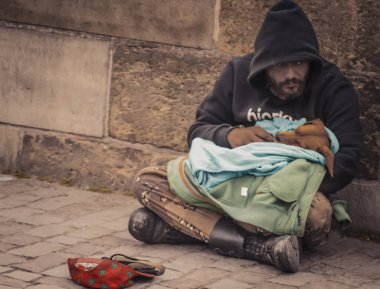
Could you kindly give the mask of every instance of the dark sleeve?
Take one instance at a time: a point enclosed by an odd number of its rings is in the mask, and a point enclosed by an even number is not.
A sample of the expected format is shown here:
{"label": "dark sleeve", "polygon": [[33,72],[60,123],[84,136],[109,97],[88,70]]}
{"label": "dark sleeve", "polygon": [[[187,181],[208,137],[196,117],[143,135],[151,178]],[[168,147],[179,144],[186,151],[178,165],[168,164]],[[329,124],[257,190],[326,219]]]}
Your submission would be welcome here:
{"label": "dark sleeve", "polygon": [[340,148],[334,159],[334,176],[332,179],[327,173],[320,187],[320,191],[328,195],[330,195],[342,189],[352,181],[355,175],[359,160],[360,154],[362,147],[362,133],[359,121],[359,111],[358,96],[351,83],[347,80],[342,80],[337,84],[333,84],[326,94],[321,99],[327,99],[323,102],[322,113],[322,119],[326,127],[333,131],[339,142]]}
{"label": "dark sleeve", "polygon": [[228,147],[230,146],[227,140],[227,133],[233,128],[234,122],[232,107],[232,100],[234,84],[234,70],[232,62],[229,62],[215,84],[211,93],[207,95],[196,111],[196,120],[189,128],[187,137],[188,145],[190,148],[192,140],[198,137],[212,141],[219,146]]}

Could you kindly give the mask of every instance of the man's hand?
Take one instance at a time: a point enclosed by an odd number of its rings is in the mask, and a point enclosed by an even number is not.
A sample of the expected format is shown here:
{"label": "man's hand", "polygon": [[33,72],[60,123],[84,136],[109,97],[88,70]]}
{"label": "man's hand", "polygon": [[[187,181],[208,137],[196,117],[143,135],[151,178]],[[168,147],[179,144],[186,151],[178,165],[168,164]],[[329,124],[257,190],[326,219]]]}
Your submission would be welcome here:
{"label": "man's hand", "polygon": [[227,139],[232,148],[233,148],[254,142],[273,142],[275,141],[274,137],[262,128],[258,126],[251,126],[253,127],[241,128],[236,128],[230,131],[227,136]]}

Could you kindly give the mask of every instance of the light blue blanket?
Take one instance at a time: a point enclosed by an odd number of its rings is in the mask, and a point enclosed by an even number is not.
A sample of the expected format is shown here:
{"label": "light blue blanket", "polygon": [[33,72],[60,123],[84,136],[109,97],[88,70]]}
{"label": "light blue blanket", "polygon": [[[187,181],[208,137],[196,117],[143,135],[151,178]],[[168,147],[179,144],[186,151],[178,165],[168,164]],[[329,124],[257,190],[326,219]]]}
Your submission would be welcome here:
{"label": "light blue blanket", "polygon": [[[207,190],[214,188],[217,185],[227,180],[245,175],[264,176],[273,174],[291,162],[296,159],[303,159],[325,165],[325,160],[324,156],[314,151],[279,143],[267,142],[261,142],[253,143],[231,149],[218,146],[212,142],[199,138],[193,140],[187,164],[196,182]],[[286,131],[293,130],[300,125],[307,121],[303,119],[295,121],[279,118],[257,122],[256,125],[260,126],[273,135],[275,135],[280,131]],[[331,149],[334,154],[339,150],[339,144],[337,139],[331,131],[326,129],[330,139]]]}

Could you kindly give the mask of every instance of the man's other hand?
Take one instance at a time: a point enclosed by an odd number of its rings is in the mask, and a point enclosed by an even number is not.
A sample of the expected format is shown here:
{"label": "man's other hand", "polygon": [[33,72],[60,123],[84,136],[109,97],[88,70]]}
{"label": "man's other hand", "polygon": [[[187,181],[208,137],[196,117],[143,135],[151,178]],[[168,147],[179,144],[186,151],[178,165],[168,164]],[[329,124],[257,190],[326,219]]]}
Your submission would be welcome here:
{"label": "man's other hand", "polygon": [[251,143],[256,142],[273,142],[275,141],[274,137],[262,128],[258,126],[253,126],[251,127],[235,128],[228,133],[227,138],[230,145],[233,148]]}

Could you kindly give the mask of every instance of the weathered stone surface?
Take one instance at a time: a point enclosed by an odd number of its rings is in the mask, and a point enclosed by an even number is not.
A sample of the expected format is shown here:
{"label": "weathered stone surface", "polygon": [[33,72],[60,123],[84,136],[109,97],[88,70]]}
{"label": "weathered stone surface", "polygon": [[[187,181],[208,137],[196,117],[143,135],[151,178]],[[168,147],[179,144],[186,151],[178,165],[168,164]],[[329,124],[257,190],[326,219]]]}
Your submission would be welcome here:
{"label": "weathered stone surface", "polygon": [[[356,1],[351,1],[341,0],[332,2],[327,0],[315,1],[300,0],[298,2],[310,19],[316,31],[319,42],[322,55],[335,62],[339,65],[343,65],[347,62],[347,58],[351,57],[355,47],[357,16],[357,5]],[[217,46],[219,50],[234,54],[243,54],[252,50],[254,41],[268,11],[276,2],[275,0],[267,1],[262,0],[258,1],[252,0],[221,0],[220,25],[220,31]]]}
{"label": "weathered stone surface", "polygon": [[351,77],[361,96],[360,100],[361,114],[361,121],[364,134],[364,147],[358,176],[365,179],[379,179],[380,175],[380,101],[379,97],[380,91],[380,40],[378,36],[380,32],[380,24],[378,20],[380,16],[380,7],[377,1],[369,0],[357,2],[357,18],[356,41],[353,41],[355,54],[349,61],[347,68],[347,72]]}
{"label": "weathered stone surface", "polygon": [[111,190],[125,192],[129,192],[131,183],[134,176],[138,170],[146,166],[153,165],[166,165],[167,161],[175,158],[178,154],[165,150],[159,150],[151,146],[135,145],[120,142],[110,139],[88,139],[77,137],[70,135],[26,131],[23,141],[23,147],[19,154],[20,160],[19,169],[34,175],[41,176],[48,180],[54,180],[64,185],[76,185],[88,189],[107,192]]}
{"label": "weathered stone surface", "polygon": [[221,0],[220,23],[220,30],[217,44],[217,48],[222,51],[237,55],[246,53],[252,50],[254,41],[266,14],[270,8],[276,1],[274,0],[267,1],[259,0],[261,1],[249,0]]}
{"label": "weathered stone surface", "polygon": [[339,0],[332,2],[327,0],[317,1],[312,1],[302,0],[298,2],[303,8],[313,25],[316,32],[322,56],[335,63],[340,67],[344,67],[350,58],[351,58],[355,48],[355,42],[357,35],[357,1],[351,0]]}
{"label": "weathered stone surface", "polygon": [[20,148],[22,131],[14,127],[5,125],[0,125],[0,172],[10,171],[14,172],[16,168],[17,160],[17,153]]}
{"label": "weathered stone surface", "polygon": [[92,1],[72,0],[68,1],[52,0],[48,1],[40,0],[33,1],[23,0],[1,0],[0,5],[0,19],[45,26],[62,28],[70,30],[90,32],[100,34],[178,45],[212,49],[214,34],[214,30],[217,7],[217,0],[167,0],[163,1],[149,0],[142,1],[138,0],[100,0]]}
{"label": "weathered stone surface", "polygon": [[377,0],[367,0],[365,1],[358,1],[358,28],[356,32],[357,34],[357,42],[353,44],[355,44],[356,48],[356,61],[363,66],[356,68],[360,71],[375,72],[380,73],[380,40],[379,36],[380,32],[380,24],[379,20],[380,16],[380,7]]}
{"label": "weathered stone surface", "polygon": [[365,179],[378,179],[380,176],[379,163],[380,165],[380,102],[379,98],[380,90],[380,74],[376,76],[371,77],[364,75],[357,74],[350,77],[359,93],[361,124],[363,132],[364,145],[357,177]]}
{"label": "weathered stone surface", "polygon": [[185,150],[187,130],[189,126],[195,118],[196,107],[211,89],[218,75],[227,61],[226,55],[220,55],[203,51],[191,50],[137,42],[121,42],[116,44],[114,56],[114,64],[112,76],[109,132],[112,137],[136,143],[152,144],[158,147],[167,147],[177,150]]}
{"label": "weathered stone surface", "polygon": [[70,37],[56,34],[44,33],[35,31],[0,27],[0,65],[2,72],[0,78],[0,122],[26,126],[93,136],[103,136],[108,91],[109,59],[110,42],[90,39]]}
{"label": "weathered stone surface", "polygon": [[351,184],[341,191],[339,192],[339,196],[348,202],[348,212],[349,212],[353,222],[350,230],[361,232],[371,232],[380,233],[380,214],[379,210],[380,206],[380,199],[379,195],[380,187],[380,182],[376,181],[360,181],[356,180]]}

